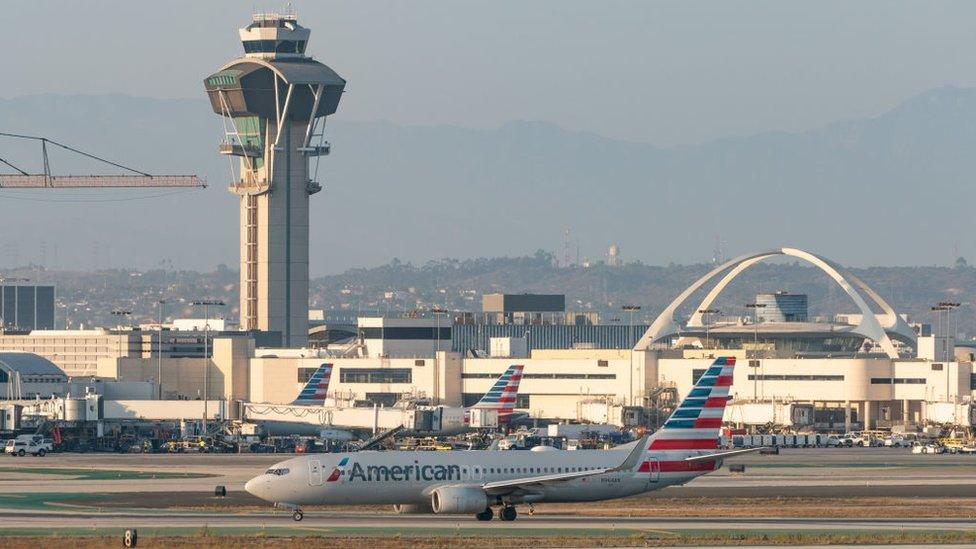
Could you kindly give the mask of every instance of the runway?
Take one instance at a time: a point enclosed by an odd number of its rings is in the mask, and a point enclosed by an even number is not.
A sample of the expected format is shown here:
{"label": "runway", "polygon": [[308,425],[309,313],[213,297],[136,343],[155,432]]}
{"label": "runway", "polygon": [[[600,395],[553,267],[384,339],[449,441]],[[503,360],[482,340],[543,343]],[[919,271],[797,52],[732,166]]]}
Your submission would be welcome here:
{"label": "runway", "polygon": [[[745,474],[730,474],[727,467],[685,485],[621,500],[588,504],[538,504],[534,515],[520,505],[518,521],[479,522],[471,516],[396,515],[387,507],[314,506],[306,508],[303,522],[293,522],[290,509],[271,510],[270,505],[242,491],[244,481],[292,455],[179,454],[173,455],[56,454],[41,458],[0,458],[0,535],[115,535],[130,527],[152,536],[187,536],[203,530],[229,536],[257,535],[362,537],[431,536],[534,536],[539,539],[563,536],[585,539],[600,537],[708,540],[761,540],[765,534],[782,536],[792,544],[832,535],[840,543],[848,536],[860,536],[863,541],[914,533],[915,543],[925,544],[932,534],[955,536],[954,541],[972,542],[976,535],[976,455],[913,455],[905,449],[787,449],[777,456],[748,455],[736,460],[746,466]],[[226,486],[227,497],[214,497],[215,485]]]}
{"label": "runway", "polygon": [[392,530],[407,532],[456,531],[461,530],[470,532],[507,530],[612,532],[629,531],[724,531],[741,530],[822,532],[879,530],[884,531],[976,531],[976,521],[969,519],[933,519],[919,518],[901,519],[769,518],[643,518],[621,517],[530,516],[523,512],[515,522],[482,522],[465,515],[390,515],[374,513],[341,513],[307,512],[302,522],[292,521],[290,512],[212,513],[141,511],[110,512],[38,511],[0,510],[0,518],[8,525],[16,524],[17,528],[89,528],[93,529],[122,528],[177,528],[318,529],[324,532],[377,531],[388,533]]}
{"label": "runway", "polygon": [[[685,486],[653,493],[648,497],[777,497],[800,496],[823,497],[862,496],[900,497],[917,496],[940,497],[976,497],[976,455],[913,455],[906,449],[871,448],[831,449],[784,449],[779,456],[748,455],[739,457],[734,461],[746,466],[746,474],[732,475],[726,468],[696,479]],[[182,494],[194,502],[212,493],[215,485],[225,486],[229,492],[240,492],[245,482],[275,463],[291,458],[293,454],[54,454],[41,458],[0,458],[0,494],[34,493],[39,492],[159,493],[159,500],[172,500],[171,495]],[[97,481],[77,477],[65,469],[103,472]],[[141,478],[113,478],[111,472],[143,472]],[[169,478],[153,478],[156,473],[168,474]],[[237,504],[247,502],[247,496],[236,500]],[[184,478],[179,475],[197,475]]]}

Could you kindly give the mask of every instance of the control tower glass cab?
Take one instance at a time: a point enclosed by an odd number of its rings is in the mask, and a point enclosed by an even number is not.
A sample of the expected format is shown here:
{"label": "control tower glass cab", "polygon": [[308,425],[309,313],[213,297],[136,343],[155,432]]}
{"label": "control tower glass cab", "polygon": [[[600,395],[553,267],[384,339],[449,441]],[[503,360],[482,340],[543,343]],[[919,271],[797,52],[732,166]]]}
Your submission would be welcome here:
{"label": "control tower glass cab", "polygon": [[324,140],[325,118],[336,111],[346,82],[330,68],[305,54],[311,31],[299,25],[294,14],[259,14],[253,16],[251,24],[239,30],[245,56],[230,61],[203,81],[214,112],[222,117],[226,136],[218,149],[221,154],[240,157],[229,189],[240,197],[240,319],[242,329],[281,333],[283,346],[300,347],[307,343],[308,315],[309,196],[322,189],[309,163],[329,153],[329,145]]}
{"label": "control tower glass cab", "polygon": [[311,31],[298,25],[296,16],[290,15],[266,14],[257,14],[252,17],[252,23],[239,31],[246,57],[253,57],[266,59],[303,57]]}

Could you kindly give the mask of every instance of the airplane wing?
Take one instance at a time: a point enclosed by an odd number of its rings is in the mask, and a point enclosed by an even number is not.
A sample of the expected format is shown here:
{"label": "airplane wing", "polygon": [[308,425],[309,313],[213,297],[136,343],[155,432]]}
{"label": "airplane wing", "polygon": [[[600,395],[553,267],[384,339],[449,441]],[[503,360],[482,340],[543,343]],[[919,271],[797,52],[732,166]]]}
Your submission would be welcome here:
{"label": "airplane wing", "polygon": [[488,495],[502,494],[536,485],[555,482],[562,482],[579,478],[595,476],[608,473],[635,469],[647,447],[649,435],[645,435],[631,450],[624,461],[616,467],[602,468],[521,478],[490,482],[483,484],[482,487]]}
{"label": "airplane wing", "polygon": [[720,459],[737,455],[758,451],[766,447],[757,447],[751,448],[709,454],[685,458],[684,461],[692,462],[695,461],[715,459]]}

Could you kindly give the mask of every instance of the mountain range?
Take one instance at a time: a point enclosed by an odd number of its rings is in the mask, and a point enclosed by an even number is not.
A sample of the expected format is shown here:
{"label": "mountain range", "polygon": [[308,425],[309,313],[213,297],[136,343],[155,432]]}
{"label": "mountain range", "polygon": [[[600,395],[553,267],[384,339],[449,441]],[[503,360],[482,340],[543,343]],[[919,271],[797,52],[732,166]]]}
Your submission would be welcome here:
{"label": "mountain range", "polygon": [[[976,161],[970,151],[976,143],[976,89],[944,87],[917,95],[877,117],[839,122],[801,133],[774,132],[672,148],[618,140],[538,122],[512,121],[494,129],[400,125],[388,122],[344,120],[341,109],[327,127],[333,155],[324,158],[317,174],[326,191],[312,198],[312,275],[340,273],[351,267],[385,264],[392,258],[418,262],[445,257],[465,258],[531,254],[541,247],[563,260],[565,254],[600,259],[611,242],[619,245],[623,259],[653,264],[693,263],[710,259],[717,242],[727,255],[780,245],[806,248],[850,266],[952,264],[956,257],[976,255],[963,205],[976,200],[976,190],[970,181]],[[227,161],[215,152],[222,135],[221,122],[204,99],[164,100],[113,95],[41,95],[0,100],[0,131],[41,135],[151,173],[199,173],[211,185],[202,191],[18,191],[0,190],[0,213],[9,229],[0,234],[0,269],[33,262],[61,268],[91,269],[107,265],[146,268],[168,264],[203,270],[237,262],[237,198],[224,190],[231,176]],[[40,150],[35,144],[0,138],[0,156],[31,171],[39,169]],[[54,173],[112,173],[53,148],[51,158]]]}

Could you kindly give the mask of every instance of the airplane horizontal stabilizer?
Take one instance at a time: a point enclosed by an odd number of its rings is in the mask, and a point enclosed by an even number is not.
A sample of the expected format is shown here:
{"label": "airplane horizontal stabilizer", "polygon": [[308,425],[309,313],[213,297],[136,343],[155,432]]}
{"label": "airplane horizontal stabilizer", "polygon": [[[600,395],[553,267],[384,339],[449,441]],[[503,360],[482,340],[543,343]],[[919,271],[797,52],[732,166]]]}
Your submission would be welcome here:
{"label": "airplane horizontal stabilizer", "polygon": [[755,448],[750,448],[709,454],[689,457],[684,460],[689,462],[696,461],[714,459],[719,459],[758,451],[766,447],[757,447]]}

